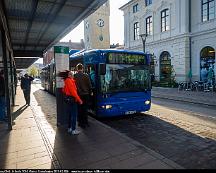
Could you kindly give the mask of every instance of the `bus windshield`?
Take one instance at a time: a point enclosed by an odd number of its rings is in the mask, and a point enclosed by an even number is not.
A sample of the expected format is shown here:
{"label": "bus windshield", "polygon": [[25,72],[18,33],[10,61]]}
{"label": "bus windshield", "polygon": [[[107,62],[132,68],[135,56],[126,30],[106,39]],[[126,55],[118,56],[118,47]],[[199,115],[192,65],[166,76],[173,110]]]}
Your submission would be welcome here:
{"label": "bus windshield", "polygon": [[148,67],[146,65],[142,65],[122,64],[106,64],[106,74],[100,76],[101,84],[101,92],[105,93],[122,92],[138,92],[143,91],[150,90],[151,86],[150,85],[150,76]]}

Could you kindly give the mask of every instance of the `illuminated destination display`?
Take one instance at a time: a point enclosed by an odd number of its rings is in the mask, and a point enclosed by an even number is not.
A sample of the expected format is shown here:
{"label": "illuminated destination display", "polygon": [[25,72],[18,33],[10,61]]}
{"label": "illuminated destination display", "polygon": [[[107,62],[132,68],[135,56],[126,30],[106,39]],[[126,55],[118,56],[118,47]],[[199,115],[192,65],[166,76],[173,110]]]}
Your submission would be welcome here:
{"label": "illuminated destination display", "polygon": [[146,59],[147,58],[143,55],[136,54],[138,55],[123,53],[108,53],[107,56],[107,63],[110,64],[128,64],[143,65],[147,64]]}

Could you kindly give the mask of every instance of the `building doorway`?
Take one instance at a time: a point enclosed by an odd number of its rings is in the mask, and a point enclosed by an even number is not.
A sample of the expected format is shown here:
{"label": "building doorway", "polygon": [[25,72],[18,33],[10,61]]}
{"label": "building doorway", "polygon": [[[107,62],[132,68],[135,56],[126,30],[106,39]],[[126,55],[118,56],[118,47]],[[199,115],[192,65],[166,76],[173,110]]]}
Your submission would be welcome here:
{"label": "building doorway", "polygon": [[202,49],[200,55],[200,80],[203,82],[208,82],[212,77],[212,82],[215,83],[215,75],[214,71],[215,65],[215,49],[211,47],[206,47]]}
{"label": "building doorway", "polygon": [[171,71],[172,73],[171,58],[170,53],[166,51],[164,51],[160,56],[160,83],[166,83],[168,86],[171,81]]}

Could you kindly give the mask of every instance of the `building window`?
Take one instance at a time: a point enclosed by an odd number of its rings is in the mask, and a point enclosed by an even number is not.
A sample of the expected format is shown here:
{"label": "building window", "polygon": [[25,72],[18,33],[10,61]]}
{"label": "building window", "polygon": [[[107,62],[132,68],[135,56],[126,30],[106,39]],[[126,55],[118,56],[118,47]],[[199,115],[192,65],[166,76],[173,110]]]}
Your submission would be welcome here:
{"label": "building window", "polygon": [[147,18],[146,19],[146,31],[147,35],[152,35],[153,33],[153,25],[152,16],[151,16]]}
{"label": "building window", "polygon": [[145,0],[145,5],[148,6],[151,4],[152,4],[152,0]]}
{"label": "building window", "polygon": [[134,23],[134,40],[139,40],[139,22],[135,22],[137,23]]}
{"label": "building window", "polygon": [[202,20],[203,22],[208,21],[215,18],[215,4],[214,0],[202,0]]}
{"label": "building window", "polygon": [[162,32],[167,31],[170,29],[169,22],[169,9],[166,9],[162,11],[161,14],[161,30]]}
{"label": "building window", "polygon": [[160,55],[160,81],[163,82],[170,82],[171,78],[171,57],[169,52],[165,51]]}
{"label": "building window", "polygon": [[215,83],[215,75],[214,71],[215,65],[215,49],[211,47],[206,47],[202,49],[200,55],[200,80],[204,82]]}
{"label": "building window", "polygon": [[138,4],[137,4],[133,6],[133,13],[136,13],[138,10]]}

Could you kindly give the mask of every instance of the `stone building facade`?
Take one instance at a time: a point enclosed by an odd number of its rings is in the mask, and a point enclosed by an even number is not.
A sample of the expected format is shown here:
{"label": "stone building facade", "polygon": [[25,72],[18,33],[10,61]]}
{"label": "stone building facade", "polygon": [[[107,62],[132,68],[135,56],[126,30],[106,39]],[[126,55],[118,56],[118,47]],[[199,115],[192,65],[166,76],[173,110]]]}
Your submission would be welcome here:
{"label": "stone building facade", "polygon": [[85,48],[86,50],[93,49],[105,49],[110,48],[110,36],[109,23],[110,9],[110,5],[109,0],[104,4],[96,11],[87,18],[84,21],[84,32]]}
{"label": "stone building facade", "polygon": [[142,40],[139,35],[144,33],[147,34],[145,47],[146,52],[154,54],[154,66],[155,76],[157,81],[169,81],[174,74],[176,82],[187,81],[191,78],[194,81],[202,81],[206,82],[208,77],[208,70],[209,72],[212,68],[213,80],[215,80],[216,68],[215,60],[216,40],[216,0],[131,0],[131,1],[119,8],[124,12],[124,32],[125,48],[132,50],[143,50]]}

